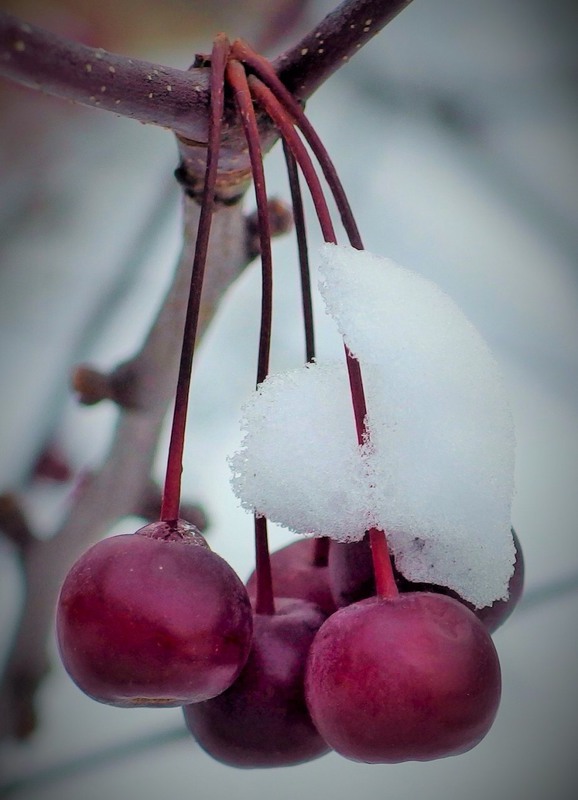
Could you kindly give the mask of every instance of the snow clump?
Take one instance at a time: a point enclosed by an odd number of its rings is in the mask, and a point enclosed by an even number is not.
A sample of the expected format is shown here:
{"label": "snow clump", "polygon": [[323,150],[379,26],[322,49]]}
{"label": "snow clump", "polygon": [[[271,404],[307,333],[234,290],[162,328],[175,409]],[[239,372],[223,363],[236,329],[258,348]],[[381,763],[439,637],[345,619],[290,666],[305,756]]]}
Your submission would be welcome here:
{"label": "snow clump", "polygon": [[231,458],[234,491],[244,506],[300,534],[324,535],[342,541],[359,540],[370,527],[385,530],[397,567],[409,580],[447,586],[480,608],[506,596],[515,556],[511,530],[515,438],[511,413],[497,364],[482,337],[454,303],[437,285],[389,260],[347,247],[327,244],[323,246],[320,289],[328,312],[335,320],[348,348],[361,364],[367,407],[367,442],[358,446],[345,361],[333,364],[310,364],[290,372],[269,376],[243,410],[244,437],[240,451]]}

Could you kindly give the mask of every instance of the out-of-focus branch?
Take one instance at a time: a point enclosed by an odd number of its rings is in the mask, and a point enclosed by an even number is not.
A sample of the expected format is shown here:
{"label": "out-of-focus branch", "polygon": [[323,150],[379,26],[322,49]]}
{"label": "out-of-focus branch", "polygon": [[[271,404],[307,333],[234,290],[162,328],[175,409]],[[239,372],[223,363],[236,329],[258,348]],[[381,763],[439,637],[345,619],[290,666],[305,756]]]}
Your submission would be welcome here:
{"label": "out-of-focus branch", "polygon": [[[35,727],[34,694],[48,668],[46,650],[59,588],[68,569],[85,548],[95,542],[121,517],[131,514],[140,514],[150,495],[150,471],[163,421],[174,394],[199,209],[195,201],[185,197],[185,242],[173,284],[139,353],[123,366],[130,378],[131,405],[122,409],[112,447],[101,470],[88,477],[75,498],[63,527],[49,540],[31,539],[28,534],[22,556],[26,594],[18,629],[3,677],[0,693],[0,736],[26,737]],[[252,258],[247,246],[251,240],[250,227],[239,204],[218,207],[213,220],[199,330],[199,335],[205,331],[224,293]]]}

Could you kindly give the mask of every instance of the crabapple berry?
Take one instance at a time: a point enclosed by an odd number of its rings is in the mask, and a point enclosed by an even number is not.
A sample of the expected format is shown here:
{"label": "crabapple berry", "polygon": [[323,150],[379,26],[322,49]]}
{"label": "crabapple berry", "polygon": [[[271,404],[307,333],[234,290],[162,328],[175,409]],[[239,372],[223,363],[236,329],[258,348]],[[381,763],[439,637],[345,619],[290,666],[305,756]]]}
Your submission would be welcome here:
{"label": "crabapple berry", "polygon": [[441,594],[411,592],[390,598],[373,597],[340,609],[325,622],[316,636],[310,651],[306,673],[306,699],[314,723],[328,744],[345,758],[370,763],[395,763],[410,760],[424,761],[462,753],[474,747],[487,733],[497,712],[501,690],[500,666],[494,645],[484,625],[460,602]]}
{"label": "crabapple berry", "polygon": [[189,729],[202,748],[214,758],[231,766],[246,768],[288,766],[311,760],[328,752],[329,748],[312,723],[305,701],[303,684],[306,658],[314,636],[327,616],[320,608],[304,600],[282,598],[275,600],[276,612],[272,614],[256,614],[254,618],[254,636],[252,649],[245,667],[233,685],[216,698],[184,707],[185,720]]}
{"label": "crabapple berry", "polygon": [[[336,611],[336,605],[333,599],[328,580],[327,560],[321,563],[316,562],[316,549],[318,540],[310,538],[294,542],[272,553],[270,559],[274,592],[276,596],[286,598],[291,597],[306,600],[320,606],[328,615]],[[254,601],[257,589],[256,572],[254,571],[249,577],[246,583],[246,587],[250,597]]]}
{"label": "crabapple berry", "polygon": [[[362,540],[349,543],[332,542],[330,550],[328,564],[329,582],[336,605],[342,607],[369,597],[375,594],[375,583],[373,565],[369,541],[366,535]],[[494,633],[506,620],[514,610],[523,592],[524,578],[524,558],[520,542],[513,528],[512,535],[516,554],[513,573],[508,584],[508,597],[503,600],[497,600],[489,606],[477,608],[447,587],[426,583],[419,583],[408,580],[393,565],[396,584],[400,592],[430,592],[444,594],[459,601],[469,608],[484,624],[490,633]]]}
{"label": "crabapple berry", "polygon": [[57,640],[63,664],[74,682],[93,699],[116,706],[177,706],[206,699],[222,692],[234,681],[246,661],[251,645],[252,621],[250,601],[241,580],[227,563],[210,549],[198,530],[183,520],[172,522],[158,522],[147,525],[133,534],[115,536],[102,540],[83,554],[70,570],[61,589],[57,611]]}

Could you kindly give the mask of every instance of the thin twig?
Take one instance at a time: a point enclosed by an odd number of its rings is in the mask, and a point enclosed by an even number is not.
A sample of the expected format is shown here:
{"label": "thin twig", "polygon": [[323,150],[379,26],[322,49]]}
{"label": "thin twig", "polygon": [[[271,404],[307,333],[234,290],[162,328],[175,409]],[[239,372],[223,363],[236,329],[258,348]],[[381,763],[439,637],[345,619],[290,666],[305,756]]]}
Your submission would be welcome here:
{"label": "thin twig", "polygon": [[[86,547],[98,540],[117,519],[136,512],[147,489],[152,464],[166,412],[174,394],[187,295],[199,213],[197,204],[187,198],[185,202],[185,243],[173,284],[140,351],[127,367],[133,376],[132,393],[138,400],[138,411],[125,410],[120,414],[115,437],[107,458],[101,469],[89,478],[76,497],[62,528],[49,540],[36,540],[27,548],[24,560],[24,574],[27,591],[17,634],[7,662],[0,692],[0,735],[27,736],[35,726],[33,696],[48,667],[46,648],[59,587],[69,567]],[[221,207],[215,215],[209,249],[208,278],[203,295],[198,334],[204,332],[223,294],[247,263],[245,223],[241,206]]]}

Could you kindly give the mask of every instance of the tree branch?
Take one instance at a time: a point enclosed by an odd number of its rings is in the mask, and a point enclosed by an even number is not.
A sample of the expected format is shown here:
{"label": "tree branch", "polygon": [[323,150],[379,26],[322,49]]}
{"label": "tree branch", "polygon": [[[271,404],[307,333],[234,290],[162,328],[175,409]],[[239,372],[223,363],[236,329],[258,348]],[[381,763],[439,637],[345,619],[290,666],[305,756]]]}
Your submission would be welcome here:
{"label": "tree branch", "polygon": [[[206,143],[207,135],[206,115],[208,106],[208,71],[200,65],[185,71],[119,55],[71,41],[0,11],[0,75],[55,96],[167,128],[190,142]],[[346,0],[296,45],[276,60],[275,66],[286,85],[301,99],[307,98],[354,53],[409,4],[410,0]],[[235,120],[234,108],[230,106],[228,124]],[[226,130],[223,144],[225,156],[229,147]]]}
{"label": "tree branch", "polygon": [[296,45],[276,59],[273,64],[280,78],[297,99],[308,99],[318,87],[345,63],[368,41],[408,5],[412,0],[346,0]]}
{"label": "tree branch", "polygon": [[[100,471],[88,477],[75,497],[63,526],[49,540],[39,540],[26,528],[18,540],[24,576],[25,599],[17,631],[0,684],[0,737],[13,736],[24,739],[36,726],[35,693],[48,669],[47,642],[53,628],[53,616],[59,589],[69,568],[87,547],[99,540],[118,519],[133,514],[146,517],[151,511],[151,469],[162,426],[174,395],[199,213],[197,201],[184,196],[184,244],[172,285],[139,352],[114,370],[125,375],[125,390],[130,396],[130,403],[119,403],[120,415],[112,446]],[[225,292],[255,256],[253,215],[244,216],[241,203],[216,208],[213,218],[199,320],[199,339],[207,329]],[[278,201],[270,200],[270,211],[275,235],[287,232],[289,225],[286,209],[282,210]],[[4,517],[6,533],[15,533],[8,524],[14,516],[7,507]],[[202,523],[202,512],[193,506],[196,518],[190,521]]]}
{"label": "tree branch", "polygon": [[184,137],[199,141],[206,141],[207,132],[206,115],[208,104],[208,71],[204,69],[180,70],[111,53],[102,49],[89,47],[54,34],[0,10],[0,75],[45,93],[148,123],[165,127]]}

